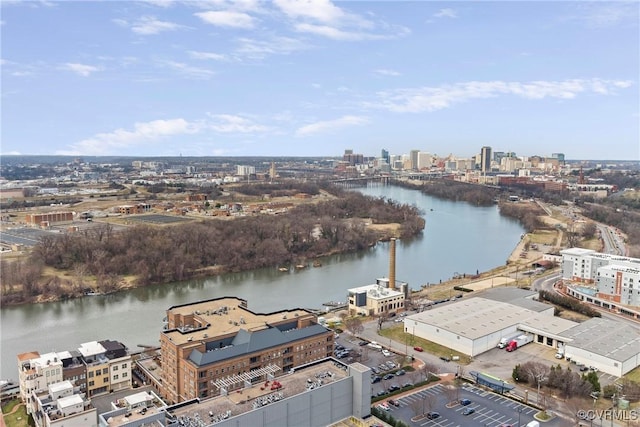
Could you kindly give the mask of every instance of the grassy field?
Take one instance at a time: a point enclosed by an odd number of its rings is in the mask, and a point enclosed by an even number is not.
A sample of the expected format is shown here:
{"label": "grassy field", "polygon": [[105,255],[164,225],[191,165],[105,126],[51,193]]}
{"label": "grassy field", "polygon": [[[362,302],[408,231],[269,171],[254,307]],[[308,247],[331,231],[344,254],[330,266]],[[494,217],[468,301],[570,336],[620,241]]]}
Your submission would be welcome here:
{"label": "grassy field", "polygon": [[408,347],[412,348],[416,346],[422,347],[425,352],[439,356],[446,357],[459,356],[458,364],[465,365],[471,362],[470,361],[469,357],[463,354],[448,348],[404,332],[404,324],[394,324],[393,326],[387,327],[379,331],[380,335],[400,343],[406,343]]}
{"label": "grassy field", "polygon": [[[32,426],[36,425],[31,421],[31,418],[27,415],[25,406],[17,399],[12,399],[7,405],[3,405],[2,410],[5,423],[7,427],[23,427]],[[19,403],[20,405],[17,410],[13,413],[9,414]]]}
{"label": "grassy field", "polygon": [[633,381],[640,384],[640,367],[637,367],[631,371],[623,376],[623,378]]}

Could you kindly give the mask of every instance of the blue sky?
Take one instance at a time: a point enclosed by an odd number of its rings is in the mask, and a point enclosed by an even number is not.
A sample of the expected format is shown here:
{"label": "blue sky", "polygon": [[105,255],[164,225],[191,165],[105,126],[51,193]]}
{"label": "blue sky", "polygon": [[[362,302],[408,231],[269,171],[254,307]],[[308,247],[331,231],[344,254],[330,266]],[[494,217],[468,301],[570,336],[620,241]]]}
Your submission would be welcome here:
{"label": "blue sky", "polygon": [[416,149],[440,155],[473,156],[485,145],[526,156],[563,152],[568,159],[640,159],[639,33],[640,7],[638,2],[452,2],[352,1],[348,2],[273,0],[265,3],[251,0],[62,2],[3,0],[1,8],[2,64],[2,154],[52,154],[147,156],[337,156],[347,148],[368,156],[378,156],[382,147],[397,155]]}

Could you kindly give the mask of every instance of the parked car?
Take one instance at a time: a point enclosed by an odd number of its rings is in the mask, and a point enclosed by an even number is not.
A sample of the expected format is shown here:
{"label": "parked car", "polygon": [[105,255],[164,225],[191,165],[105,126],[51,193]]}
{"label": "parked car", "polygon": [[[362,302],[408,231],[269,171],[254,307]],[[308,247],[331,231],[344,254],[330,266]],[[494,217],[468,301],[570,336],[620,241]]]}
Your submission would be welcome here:
{"label": "parked car", "polygon": [[398,384],[393,384],[389,387],[389,391],[392,392],[398,390],[402,389],[401,388]]}
{"label": "parked car", "polygon": [[466,407],[462,412],[462,414],[466,416],[467,415],[473,414],[475,411],[475,409],[471,407]]}
{"label": "parked car", "polygon": [[411,386],[415,385],[411,382],[407,382],[403,384],[403,388],[409,387],[413,387]]}
{"label": "parked car", "polygon": [[429,420],[433,420],[439,418],[440,416],[441,415],[437,412],[433,411],[429,412],[426,415]]}
{"label": "parked car", "polygon": [[414,347],[414,350],[420,352],[424,351],[423,350],[423,348],[418,346]]}
{"label": "parked car", "polygon": [[391,351],[390,353],[387,349],[383,349],[382,352],[383,355],[387,357],[391,356]]}
{"label": "parked car", "polygon": [[395,375],[398,376],[406,375],[404,374],[406,373],[403,369],[399,369],[401,370],[396,371]]}
{"label": "parked car", "polygon": [[465,398],[466,399],[461,399],[460,402],[461,405],[466,406],[472,403],[471,402],[470,400]]}
{"label": "parked car", "polygon": [[385,380],[393,379],[394,377],[394,375],[392,374],[387,374],[382,378]]}
{"label": "parked car", "polygon": [[389,399],[388,402],[391,406],[392,405],[399,408],[400,404],[397,400],[391,399]]}
{"label": "parked car", "polygon": [[376,383],[381,381],[382,379],[381,377],[376,375],[372,379],[372,383]]}

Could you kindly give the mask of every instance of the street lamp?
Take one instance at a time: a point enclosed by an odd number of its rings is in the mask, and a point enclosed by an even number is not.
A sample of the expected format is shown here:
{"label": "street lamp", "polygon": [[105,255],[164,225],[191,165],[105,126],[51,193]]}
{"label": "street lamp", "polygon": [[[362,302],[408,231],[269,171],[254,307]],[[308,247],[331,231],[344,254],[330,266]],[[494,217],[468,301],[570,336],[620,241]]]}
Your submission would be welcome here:
{"label": "street lamp", "polygon": [[524,409],[520,407],[519,409],[518,407],[518,425],[516,426],[520,427],[521,415],[521,414],[523,410]]}

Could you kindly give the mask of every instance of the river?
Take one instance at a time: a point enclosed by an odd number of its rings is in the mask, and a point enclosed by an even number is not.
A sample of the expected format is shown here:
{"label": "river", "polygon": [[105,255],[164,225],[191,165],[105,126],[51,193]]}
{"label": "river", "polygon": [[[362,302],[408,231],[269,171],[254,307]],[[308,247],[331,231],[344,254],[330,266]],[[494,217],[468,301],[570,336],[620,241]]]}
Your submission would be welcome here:
{"label": "river", "polygon": [[[225,296],[237,296],[247,300],[249,309],[256,312],[268,312],[291,308],[321,308],[324,301],[345,301],[348,288],[374,283],[376,278],[388,276],[388,243],[381,243],[359,254],[336,255],[322,260],[322,267],[299,270],[284,273],[272,268],[135,289],[104,296],[91,296],[76,300],[2,308],[0,330],[1,361],[0,378],[17,380],[16,354],[34,350],[41,352],[72,350],[84,342],[106,339],[121,341],[132,351],[140,350],[137,344],[158,345],[166,308],[174,305]],[[471,273],[488,270],[505,263],[524,230],[517,222],[500,216],[496,207],[475,207],[463,202],[440,200],[413,190],[392,186],[373,185],[358,190],[365,194],[384,197],[419,207],[424,213],[426,227],[421,236],[397,243],[396,279],[407,282],[414,290],[426,283],[435,283],[450,278],[456,273]]]}

